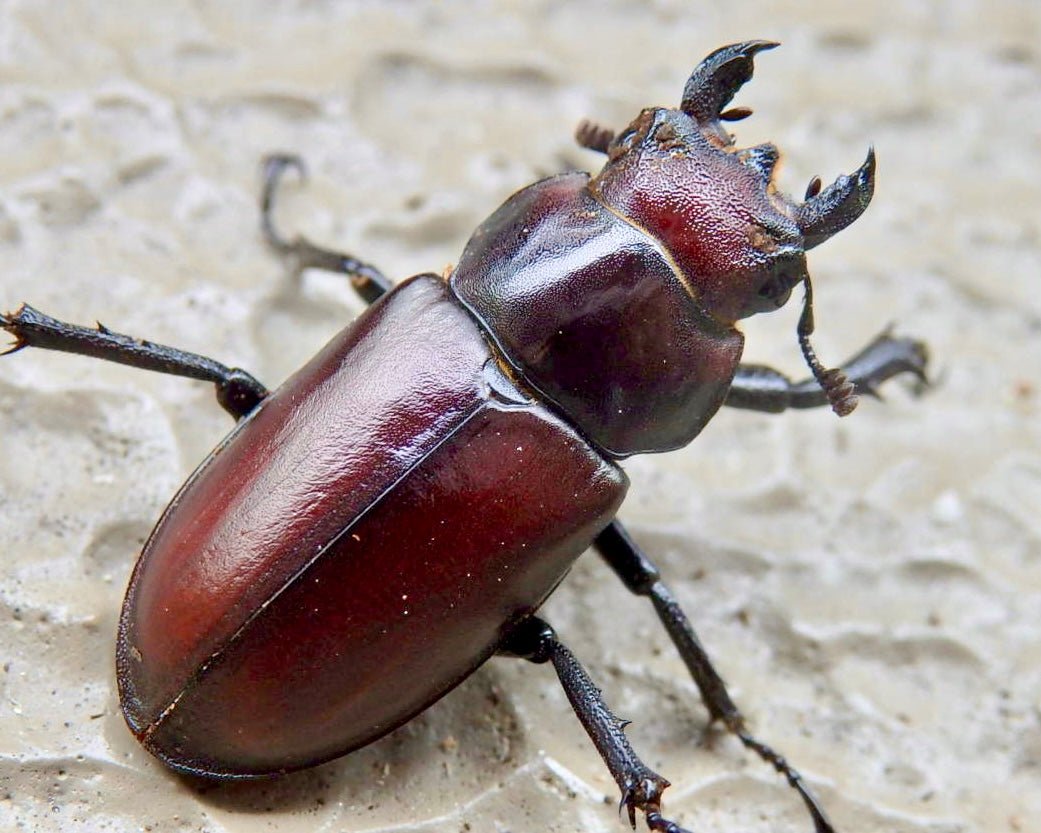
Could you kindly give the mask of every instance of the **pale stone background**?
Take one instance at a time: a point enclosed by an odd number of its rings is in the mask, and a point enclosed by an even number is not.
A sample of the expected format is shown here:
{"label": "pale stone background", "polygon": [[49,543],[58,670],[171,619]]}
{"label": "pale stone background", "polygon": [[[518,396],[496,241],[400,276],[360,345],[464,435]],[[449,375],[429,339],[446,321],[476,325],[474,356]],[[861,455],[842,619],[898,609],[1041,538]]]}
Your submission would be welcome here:
{"label": "pale stone background", "polygon": [[[361,308],[338,278],[308,274],[299,285],[257,238],[257,159],[274,148],[300,151],[311,162],[312,184],[286,194],[285,222],[368,257],[399,278],[455,261],[471,229],[512,191],[546,174],[599,161],[571,144],[572,127],[586,114],[619,127],[646,104],[675,104],[690,67],[716,45],[757,36],[782,40],[738,100],[758,113],[736,128],[742,145],[773,139],[788,153],[781,184],[798,194],[814,172],[829,178],[858,165],[869,141],[879,150],[876,204],[855,227],[813,254],[821,356],[836,362],[889,322],[930,342],[937,386],[917,401],[901,383],[842,423],[828,413],[765,416],[723,412],[690,449],[627,464],[634,486],[622,517],[660,561],[757,729],[801,766],[844,832],[1041,831],[1041,496],[1039,222],[1041,195],[1041,5],[1029,0],[846,4],[815,2],[444,3],[0,1],[0,308],[28,300],[43,310],[211,354],[277,383]],[[207,386],[72,357],[26,352],[0,362],[0,829],[56,831],[622,831],[615,787],[571,715],[549,669],[497,659],[419,720],[353,757],[273,783],[199,787],[176,778],[141,750],[124,727],[114,690],[112,651],[119,603],[135,553],[174,488],[230,426]],[[797,798],[768,770],[714,730],[652,613],[588,556],[546,610],[600,682],[647,761],[672,779],[666,807],[694,831],[810,831]],[[793,308],[748,326],[751,356],[800,373]]]}

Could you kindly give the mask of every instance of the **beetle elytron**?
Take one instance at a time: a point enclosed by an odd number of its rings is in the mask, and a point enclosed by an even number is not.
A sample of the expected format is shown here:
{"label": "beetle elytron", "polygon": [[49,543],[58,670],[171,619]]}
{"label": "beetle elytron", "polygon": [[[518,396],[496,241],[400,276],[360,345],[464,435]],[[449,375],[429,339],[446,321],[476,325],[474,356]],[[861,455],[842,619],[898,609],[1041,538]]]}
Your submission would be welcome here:
{"label": "beetle elytron", "polygon": [[[117,666],[121,702],[130,729],[149,750],[176,770],[220,778],[265,776],[314,765],[372,742],[428,707],[495,653],[552,663],[577,714],[619,785],[631,822],[640,809],[652,830],[680,830],[660,814],[665,780],[642,764],[581,665],[536,612],[586,547],[594,546],[632,591],[649,598],[697,684],[710,714],[786,777],[802,798],[821,833],[832,827],[793,767],[750,733],[680,608],[615,516],[629,483],[616,461],[634,454],[676,449],[693,439],[722,404],[767,411],[829,404],[842,416],[854,408],[856,396],[905,371],[924,379],[925,350],[918,342],[881,335],[841,370],[825,370],[811,349],[812,297],[804,253],[859,217],[873,192],[874,157],[824,190],[815,179],[802,203],[781,195],[770,180],[779,153],[772,144],[739,150],[723,124],[749,114],[726,106],[752,73],[755,54],[776,44],[754,40],[718,49],[698,66],[686,84],[679,109],[647,108],[620,134],[585,122],[576,134],[581,145],[607,155],[600,174],[564,173],[517,192],[476,230],[450,274],[417,276],[393,288],[376,269],[352,257],[280,235],[271,219],[278,182],[295,157],[269,158],[261,206],[266,240],[298,265],[340,271],[372,306],[276,391],[269,391],[249,374],[200,356],[117,334],[65,324],[25,306],[0,318],[15,344],[67,351],[215,383],[219,402],[239,423],[177,493],[147,543],[129,584],[119,627]],[[781,307],[799,283],[806,293],[797,336],[813,377],[796,384],[770,368],[742,366],[739,318]]]}

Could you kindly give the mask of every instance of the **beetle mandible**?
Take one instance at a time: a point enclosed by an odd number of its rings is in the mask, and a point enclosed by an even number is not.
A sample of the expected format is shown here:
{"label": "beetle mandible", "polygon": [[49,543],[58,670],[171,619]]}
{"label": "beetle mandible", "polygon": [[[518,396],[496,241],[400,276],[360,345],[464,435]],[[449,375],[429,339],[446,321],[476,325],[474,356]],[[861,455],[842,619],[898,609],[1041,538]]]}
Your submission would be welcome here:
{"label": "beetle mandible", "polygon": [[[643,764],[581,664],[536,611],[583,551],[592,545],[634,594],[648,597],[699,689],[709,714],[783,775],[805,803],[819,833],[834,829],[796,770],[750,731],[689,623],[652,564],[615,517],[628,483],[619,459],[687,445],[722,405],[772,412],[827,404],[845,416],[862,393],[903,372],[925,379],[926,352],[919,342],[882,334],[840,369],[825,369],[811,348],[812,294],[804,253],[854,221],[868,205],[874,188],[875,155],[825,189],[815,178],[801,203],[779,194],[771,179],[779,151],[770,143],[740,150],[723,124],[750,115],[746,108],[724,109],[752,74],[754,55],[777,44],[751,40],[717,49],[693,70],[677,109],[647,108],[620,134],[585,122],[576,131],[579,144],[607,155],[600,174],[562,173],[518,191],[475,231],[453,271],[413,277],[395,287],[371,264],[279,233],[272,219],[278,182],[299,159],[278,155],[267,160],[261,206],[263,232],[269,244],[300,266],[341,272],[371,307],[278,389],[270,392],[251,375],[208,358],[112,332],[65,324],[25,305],[0,320],[16,341],[8,353],[30,346],[75,353],[215,383],[219,402],[239,423],[175,496],[147,542],[131,577],[119,625],[116,678],[126,722],[146,748],[175,770],[217,778],[263,777],[321,763],[378,739],[440,698],[495,653],[552,664],[581,723],[618,784],[631,822],[639,809],[652,830],[681,831],[660,812],[666,780]],[[813,377],[796,383],[769,367],[740,365],[743,342],[736,320],[781,307],[800,283],[806,293],[796,334]]]}

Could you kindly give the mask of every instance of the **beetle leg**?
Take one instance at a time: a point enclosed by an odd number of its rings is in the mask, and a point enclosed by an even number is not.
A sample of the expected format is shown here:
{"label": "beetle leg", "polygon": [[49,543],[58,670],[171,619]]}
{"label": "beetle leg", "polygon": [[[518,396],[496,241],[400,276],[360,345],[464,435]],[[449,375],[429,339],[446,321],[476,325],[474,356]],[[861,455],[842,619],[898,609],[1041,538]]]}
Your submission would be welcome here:
{"label": "beetle leg", "polygon": [[580,721],[622,792],[621,806],[626,808],[630,824],[635,828],[636,810],[643,810],[649,829],[663,833],[687,833],[683,829],[661,816],[661,796],[669,782],[645,765],[631,747],[623,730],[628,723],[612,713],[604,702],[598,689],[570,650],[560,642],[553,628],[542,619],[532,616],[525,620],[509,635],[500,648],[500,653],[523,658],[535,663],[552,662],[568,699]]}
{"label": "beetle leg", "polygon": [[168,374],[213,382],[216,386],[218,403],[235,418],[240,419],[249,414],[268,393],[267,389],[251,375],[241,369],[228,367],[207,357],[113,332],[99,323],[96,328],[87,328],[69,324],[50,317],[24,303],[16,312],[0,315],[0,327],[13,335],[17,341],[4,353],[12,353],[29,346],[83,355]]}
{"label": "beetle leg", "polygon": [[[830,404],[827,395],[814,377],[793,383],[787,376],[767,366],[743,364],[739,366],[724,404],[732,407],[767,412],[780,412],[790,408],[806,409]],[[909,338],[892,337],[887,329],[841,367],[841,371],[854,386],[856,393],[879,397],[877,386],[900,373],[912,373],[923,386],[928,383],[925,371],[928,361],[928,351],[923,343]]]}
{"label": "beetle leg", "polygon": [[306,176],[306,170],[302,159],[296,155],[278,154],[266,157],[263,161],[263,185],[261,195],[261,229],[267,243],[280,254],[293,260],[298,270],[312,268],[346,274],[352,287],[364,301],[371,304],[391,288],[391,282],[376,268],[347,254],[337,252],[317,246],[299,235],[290,240],[286,238],[276,229],[273,219],[275,200],[283,175],[287,168],[294,168],[302,178]]}
{"label": "beetle leg", "polygon": [[657,568],[643,553],[618,521],[614,520],[595,540],[594,546],[633,594],[649,597],[658,616],[691,674],[712,719],[722,721],[729,731],[736,735],[745,747],[753,751],[778,771],[803,800],[814,822],[816,833],[835,833],[832,824],[798,772],[783,757],[748,732],[744,717],[731,698],[722,679],[714,667],[686,615],[661,581]]}

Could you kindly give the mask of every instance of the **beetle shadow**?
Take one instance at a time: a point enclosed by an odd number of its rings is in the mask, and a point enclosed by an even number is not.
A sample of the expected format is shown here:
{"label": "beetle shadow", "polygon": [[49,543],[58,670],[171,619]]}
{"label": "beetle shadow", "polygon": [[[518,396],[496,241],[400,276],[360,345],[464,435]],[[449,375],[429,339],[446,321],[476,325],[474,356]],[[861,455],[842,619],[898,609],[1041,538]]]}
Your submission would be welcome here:
{"label": "beetle shadow", "polygon": [[[249,331],[253,342],[260,354],[259,364],[274,378],[284,378],[306,364],[330,337],[364,311],[365,306],[351,289],[346,277],[331,273],[287,268],[270,293],[257,301],[249,316]],[[286,338],[286,333],[294,333],[294,338]]]}
{"label": "beetle shadow", "polygon": [[445,787],[446,780],[471,794],[485,791],[504,779],[517,764],[513,758],[526,745],[511,699],[502,695],[499,672],[492,666],[484,666],[447,696],[382,739],[345,756],[316,767],[264,779],[219,781],[181,774],[176,776],[202,803],[234,813],[327,813],[331,807],[369,813],[370,817],[390,810],[388,796],[408,796],[391,800],[421,807],[432,816],[451,811],[456,799]]}

